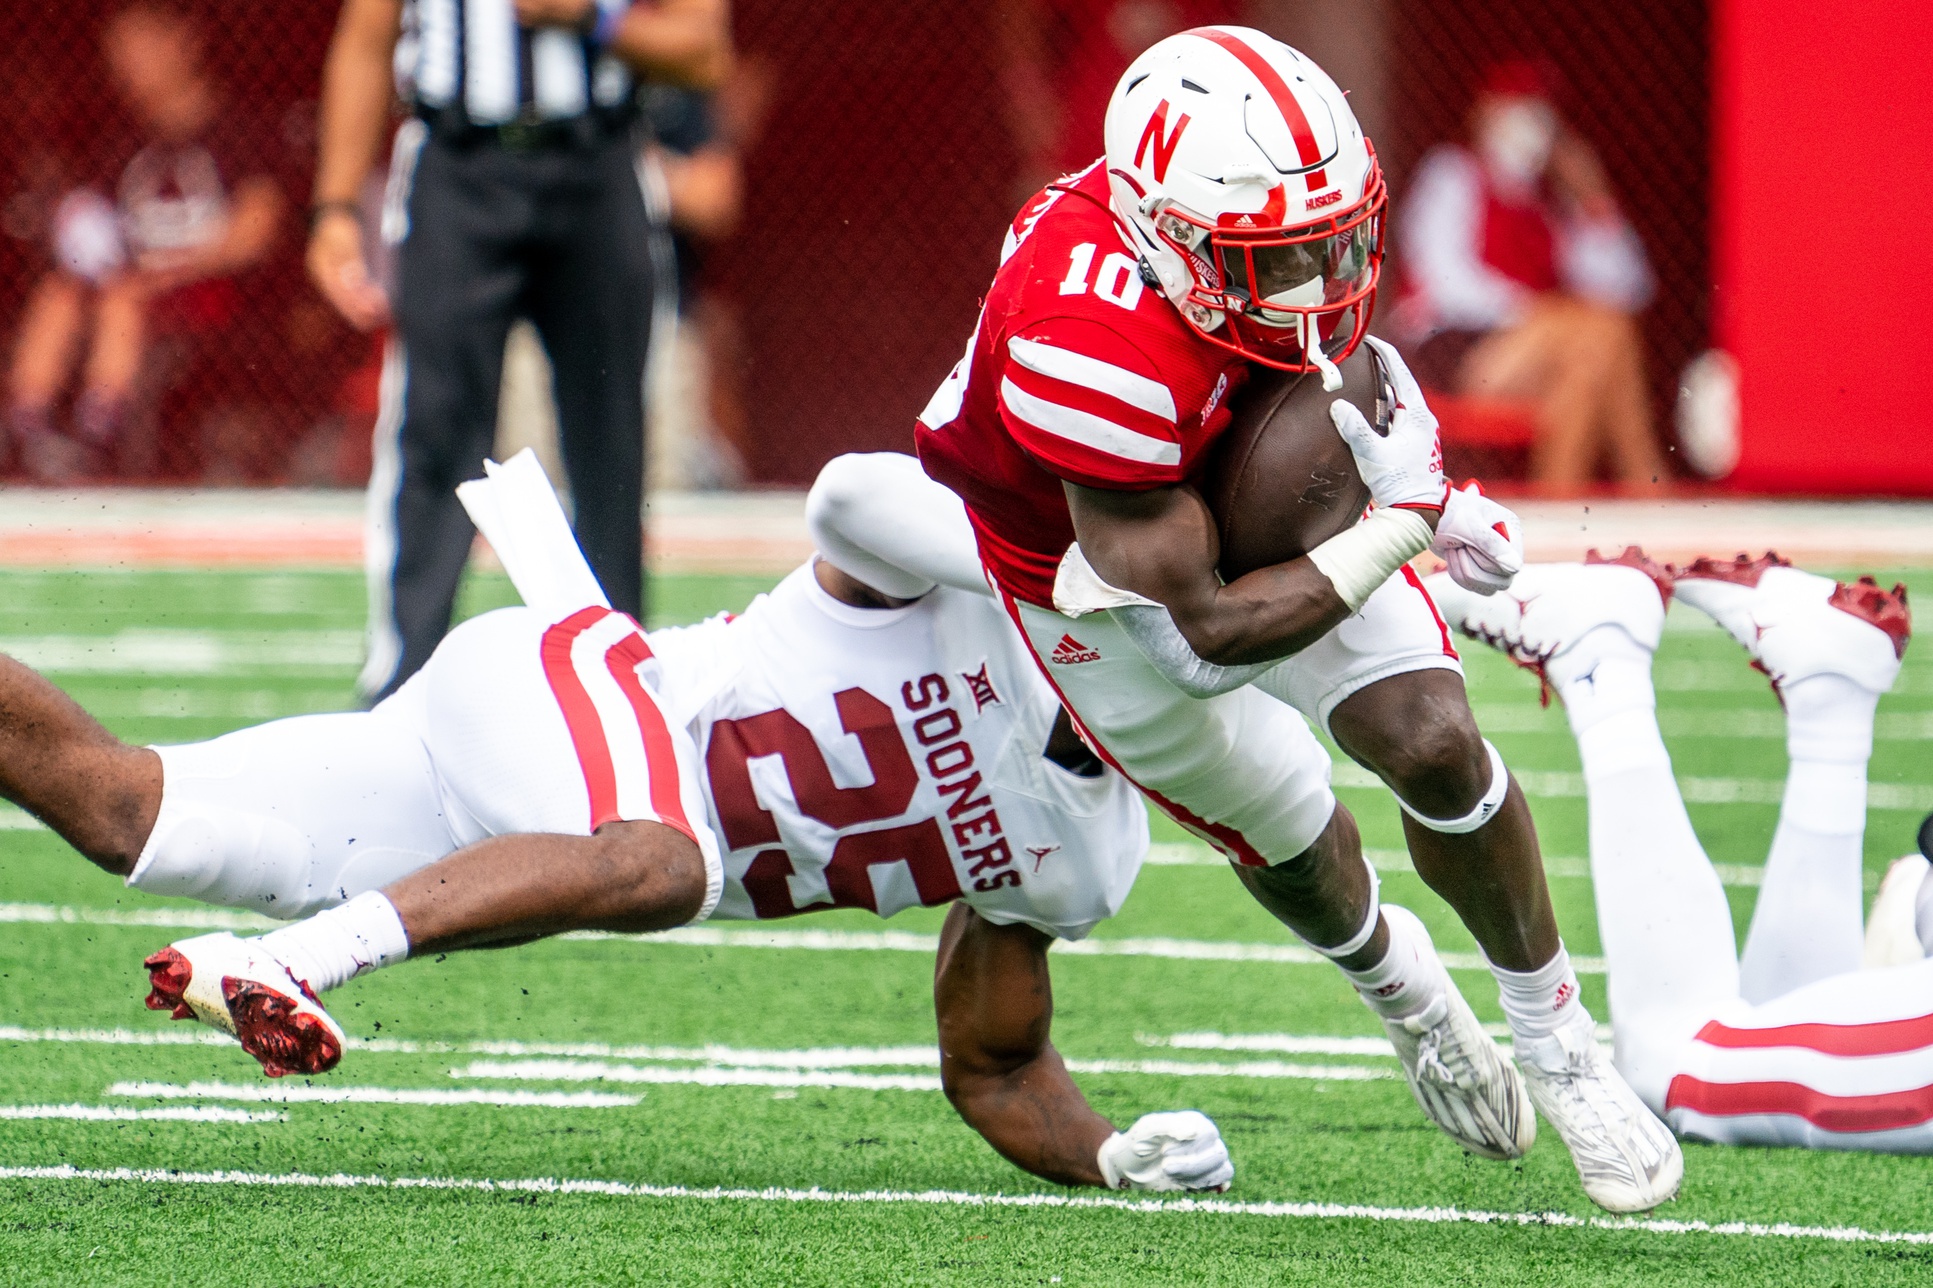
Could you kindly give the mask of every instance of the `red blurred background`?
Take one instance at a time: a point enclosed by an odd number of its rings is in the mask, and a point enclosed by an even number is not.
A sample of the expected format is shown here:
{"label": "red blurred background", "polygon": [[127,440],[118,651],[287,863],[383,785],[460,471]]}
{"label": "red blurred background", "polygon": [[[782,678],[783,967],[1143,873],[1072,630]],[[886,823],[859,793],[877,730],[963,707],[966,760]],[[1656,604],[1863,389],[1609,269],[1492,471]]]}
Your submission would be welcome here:
{"label": "red blurred background", "polygon": [[[1933,492],[1933,451],[1918,450],[1919,469],[1875,471],[1877,427],[1858,420],[1872,390],[1833,395],[1815,363],[1827,332],[1882,347],[1844,369],[1918,395],[1933,378],[1915,320],[1894,303],[1799,323],[1784,297],[1794,256],[1811,255],[1820,280],[1900,299],[1933,286],[1925,236],[1907,233],[1929,207],[1929,95],[1904,81],[1933,54],[1933,19],[1873,0],[1848,0],[1871,24],[1832,22],[1826,56],[1815,51],[1826,24],[1794,0],[1716,0],[1723,45],[1714,61],[1712,12],[1702,0],[1242,0],[1153,0],[1143,17],[1186,25],[1214,8],[1301,45],[1349,86],[1398,192],[1425,147],[1459,133],[1477,79],[1498,57],[1519,52],[1550,58],[1570,84],[1572,120],[1601,153],[1659,277],[1659,295],[1643,320],[1661,425],[1685,360],[1711,343],[1714,264],[1738,287],[1721,308],[1723,337],[1745,363],[1745,454],[1736,482],[1773,490]],[[705,262],[710,286],[733,312],[731,381],[744,411],[739,446],[755,484],[800,484],[837,451],[910,447],[910,422],[964,345],[1005,225],[1044,154],[1029,130],[1031,88],[1017,71],[1012,0],[738,0],[735,23],[747,65],[766,86],[759,128],[748,142],[746,219]],[[242,315],[196,354],[164,403],[159,479],[352,482],[373,404],[372,343],[340,324],[303,280],[299,216],[291,212],[272,262],[241,279]],[[93,176],[129,139],[96,52],[109,0],[76,0],[61,6],[12,5],[0,19],[0,83],[14,109],[0,118],[0,333],[10,337],[26,291],[48,264],[46,216],[63,189]],[[244,0],[188,0],[178,7],[204,22],[213,70],[273,142],[267,162],[296,213],[307,200],[319,66],[335,16],[332,5],[264,7]],[[1846,148],[1845,67],[1860,66],[1871,85],[1911,100],[1921,146],[1902,153],[1868,130],[1841,181],[1840,201],[1874,199],[1877,218],[1830,236],[1799,214],[1785,172]],[[1061,76],[1097,75],[1079,41],[1100,0],[1041,0],[1057,23],[1034,32]],[[1713,140],[1722,159],[1724,227],[1713,233]],[[1866,48],[1905,25],[1915,32],[1867,68]],[[1885,247],[1904,262],[1862,269],[1868,247]],[[1712,67],[1725,95],[1714,132]]]}

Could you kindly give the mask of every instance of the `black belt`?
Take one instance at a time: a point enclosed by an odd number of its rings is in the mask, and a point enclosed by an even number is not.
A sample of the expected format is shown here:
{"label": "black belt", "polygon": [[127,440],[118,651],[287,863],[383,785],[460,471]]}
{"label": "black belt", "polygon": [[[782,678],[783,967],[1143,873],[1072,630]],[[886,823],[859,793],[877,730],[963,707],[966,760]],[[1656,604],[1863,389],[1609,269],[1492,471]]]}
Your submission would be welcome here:
{"label": "black belt", "polygon": [[533,152],[589,149],[626,132],[628,120],[617,114],[594,110],[563,119],[519,119],[499,124],[481,124],[470,121],[458,107],[435,108],[423,107],[416,113],[428,125],[432,139],[457,148],[492,146],[515,152]]}

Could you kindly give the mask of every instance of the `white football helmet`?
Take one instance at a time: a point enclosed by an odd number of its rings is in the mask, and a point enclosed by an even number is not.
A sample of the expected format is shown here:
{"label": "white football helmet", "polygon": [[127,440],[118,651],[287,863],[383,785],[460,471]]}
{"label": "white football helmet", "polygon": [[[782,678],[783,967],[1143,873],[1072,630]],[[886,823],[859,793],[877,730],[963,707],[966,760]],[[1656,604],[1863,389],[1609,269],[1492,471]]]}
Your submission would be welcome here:
{"label": "white football helmet", "polygon": [[1232,25],[1195,28],[1159,41],[1133,61],[1111,96],[1105,120],[1105,158],[1114,206],[1164,293],[1205,337],[1252,360],[1290,371],[1321,370],[1329,387],[1340,387],[1336,366],[1366,335],[1383,257],[1386,187],[1372,147],[1335,82],[1305,55],[1259,31]]}

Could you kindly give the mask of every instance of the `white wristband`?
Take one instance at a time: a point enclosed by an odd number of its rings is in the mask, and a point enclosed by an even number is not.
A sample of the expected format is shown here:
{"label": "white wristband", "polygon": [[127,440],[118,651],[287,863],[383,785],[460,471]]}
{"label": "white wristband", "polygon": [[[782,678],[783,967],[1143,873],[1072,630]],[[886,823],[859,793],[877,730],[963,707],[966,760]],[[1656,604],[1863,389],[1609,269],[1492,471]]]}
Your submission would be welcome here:
{"label": "white wristband", "polygon": [[1307,557],[1330,579],[1339,597],[1353,610],[1358,609],[1396,571],[1430,546],[1434,534],[1428,522],[1416,510],[1394,507],[1378,507],[1356,525],[1318,545]]}

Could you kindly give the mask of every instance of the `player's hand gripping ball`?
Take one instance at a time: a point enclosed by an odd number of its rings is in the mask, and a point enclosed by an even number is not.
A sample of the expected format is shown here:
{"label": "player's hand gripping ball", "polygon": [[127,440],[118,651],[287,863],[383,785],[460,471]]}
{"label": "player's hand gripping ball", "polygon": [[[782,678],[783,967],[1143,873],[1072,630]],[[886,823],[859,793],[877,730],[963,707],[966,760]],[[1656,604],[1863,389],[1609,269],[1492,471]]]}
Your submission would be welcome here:
{"label": "player's hand gripping ball", "polygon": [[1233,1181],[1234,1167],[1214,1121],[1196,1110],[1151,1113],[1141,1117],[1124,1133],[1116,1132],[1102,1145],[1098,1160],[1109,1188],[1148,1191],[1225,1191]]}
{"label": "player's hand gripping ball", "polygon": [[1395,398],[1386,433],[1372,426],[1352,400],[1333,400],[1328,409],[1336,429],[1348,445],[1376,506],[1442,509],[1449,488],[1443,470],[1438,421],[1428,407],[1419,386],[1395,348],[1374,336],[1364,340],[1379,360]]}
{"label": "player's hand gripping ball", "polygon": [[[1371,498],[1352,453],[1331,422],[1329,406],[1337,397],[1322,390],[1320,375],[1257,368],[1231,404],[1231,423],[1214,448],[1200,487],[1216,520],[1220,544],[1219,571],[1228,582],[1258,568],[1289,562],[1357,523]],[[1390,407],[1370,350],[1360,347],[1339,365],[1345,382],[1341,394],[1375,422],[1386,424]]]}

